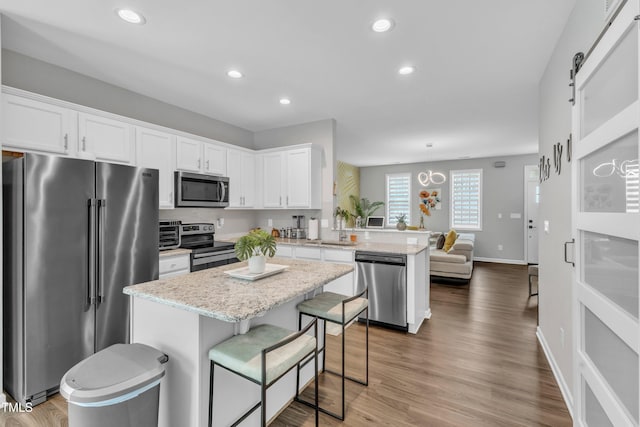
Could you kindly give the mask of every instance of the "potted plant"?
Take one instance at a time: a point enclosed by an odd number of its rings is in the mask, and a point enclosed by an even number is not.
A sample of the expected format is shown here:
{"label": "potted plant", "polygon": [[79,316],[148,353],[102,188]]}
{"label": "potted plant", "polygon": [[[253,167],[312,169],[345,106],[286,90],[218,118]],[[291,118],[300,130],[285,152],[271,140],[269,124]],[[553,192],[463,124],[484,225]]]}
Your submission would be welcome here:
{"label": "potted plant", "polygon": [[276,239],[269,233],[260,229],[256,229],[241,237],[235,244],[235,254],[241,261],[248,260],[249,272],[255,274],[259,274],[265,272],[266,262],[266,257],[273,257],[276,252]]}
{"label": "potted plant", "polygon": [[[334,214],[334,219],[336,220],[334,226],[335,229],[340,229],[340,230],[344,229],[346,224],[349,220],[351,216],[350,212],[345,209],[343,209],[338,206],[335,211]],[[342,224],[344,223],[345,225]]]}
{"label": "potted plant", "polygon": [[354,218],[361,217],[361,227],[364,227],[366,223],[368,217],[374,214],[378,209],[384,205],[384,202],[378,201],[374,202],[370,202],[368,198],[364,198],[358,199],[355,195],[350,195],[349,197],[353,206],[354,212],[350,214]]}
{"label": "potted plant", "polygon": [[396,216],[396,218],[397,222],[396,227],[398,230],[403,231],[405,230],[407,226],[406,223],[406,214],[402,214],[398,216]]}

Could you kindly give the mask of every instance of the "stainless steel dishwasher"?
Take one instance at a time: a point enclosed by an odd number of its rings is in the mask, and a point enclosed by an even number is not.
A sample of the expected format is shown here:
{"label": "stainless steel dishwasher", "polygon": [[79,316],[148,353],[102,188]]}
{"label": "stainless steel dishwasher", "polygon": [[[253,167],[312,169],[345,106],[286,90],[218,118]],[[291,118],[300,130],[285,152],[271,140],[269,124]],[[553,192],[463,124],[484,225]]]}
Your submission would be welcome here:
{"label": "stainless steel dishwasher", "polygon": [[397,329],[407,330],[407,290],[406,267],[406,255],[388,253],[356,251],[355,258],[357,269],[357,292],[361,292],[366,284],[368,288],[369,310],[369,318],[372,323]]}

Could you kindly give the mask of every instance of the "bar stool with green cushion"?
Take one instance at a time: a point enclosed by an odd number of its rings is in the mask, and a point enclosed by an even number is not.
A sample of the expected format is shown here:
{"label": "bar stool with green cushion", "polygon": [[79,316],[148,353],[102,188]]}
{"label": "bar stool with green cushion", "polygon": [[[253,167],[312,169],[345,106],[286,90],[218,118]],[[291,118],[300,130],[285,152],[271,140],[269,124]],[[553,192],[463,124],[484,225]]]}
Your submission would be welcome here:
{"label": "bar stool with green cushion", "polygon": [[[322,408],[318,408],[317,401],[315,405],[302,399],[297,395],[296,400],[309,406],[317,408],[322,412],[343,421],[345,417],[345,378],[368,387],[368,331],[369,327],[368,308],[368,289],[366,288],[354,296],[350,297],[332,292],[324,292],[313,298],[302,302],[297,306],[299,313],[299,330],[301,327],[303,315],[311,316],[324,321],[323,334],[323,344],[318,353],[322,352],[323,367],[322,371],[340,376],[342,381],[342,411],[340,415]],[[366,310],[365,367],[365,381],[345,375],[345,327]],[[341,325],[342,347],[342,367],[341,372],[336,372],[326,369],[326,321]],[[299,378],[299,367],[298,369],[298,380]]]}
{"label": "bar stool with green cushion", "polygon": [[[216,364],[248,380],[261,386],[261,400],[235,422],[233,427],[239,424],[261,406],[261,425],[266,427],[266,392],[271,385],[306,359],[305,364],[311,360],[315,360],[315,401],[317,407],[318,391],[317,375],[318,371],[317,320],[313,319],[304,329],[297,332],[267,324],[259,325],[251,329],[245,334],[235,336],[214,346],[209,352],[210,368],[209,427],[213,424],[213,406],[214,372]],[[314,336],[306,335],[312,326],[314,330]],[[315,418],[316,427],[318,424],[318,412],[316,409]]]}

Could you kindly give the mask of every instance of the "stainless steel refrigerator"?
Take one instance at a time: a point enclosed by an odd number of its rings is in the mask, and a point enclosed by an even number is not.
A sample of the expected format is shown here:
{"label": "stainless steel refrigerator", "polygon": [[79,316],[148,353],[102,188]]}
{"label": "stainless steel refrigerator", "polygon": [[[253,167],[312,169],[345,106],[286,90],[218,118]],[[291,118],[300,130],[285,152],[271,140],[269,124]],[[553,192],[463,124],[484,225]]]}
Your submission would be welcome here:
{"label": "stainless steel refrigerator", "polygon": [[78,362],[111,344],[129,342],[129,301],[122,291],[123,286],[158,279],[158,170],[26,153],[22,158],[3,163],[3,276],[4,388],[19,402],[37,404],[56,391],[64,373]]}

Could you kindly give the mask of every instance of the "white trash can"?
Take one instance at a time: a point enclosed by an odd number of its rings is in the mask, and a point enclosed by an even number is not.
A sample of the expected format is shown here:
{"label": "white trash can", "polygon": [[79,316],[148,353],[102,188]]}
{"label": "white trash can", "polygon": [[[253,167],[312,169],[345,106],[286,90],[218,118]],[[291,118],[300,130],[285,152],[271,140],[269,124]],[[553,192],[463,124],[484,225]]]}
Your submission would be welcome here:
{"label": "white trash can", "polygon": [[115,344],[81,361],[68,371],[61,380],[60,393],[68,402],[69,427],[158,427],[158,414],[160,382],[165,373],[164,365],[168,360],[168,356],[154,348],[143,344]]}

